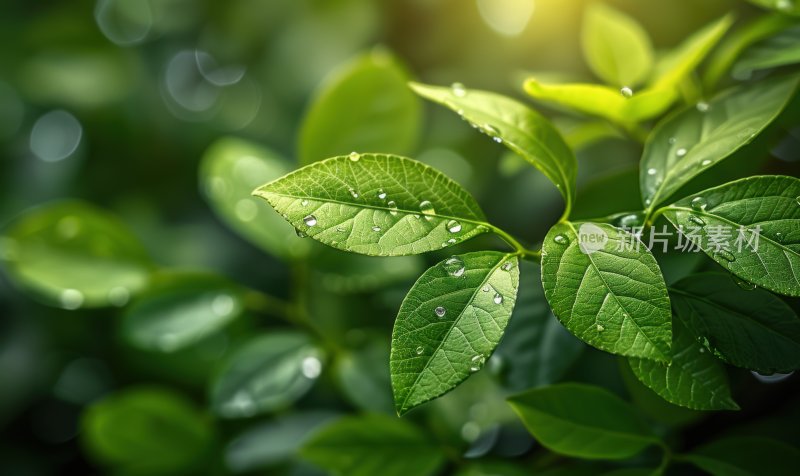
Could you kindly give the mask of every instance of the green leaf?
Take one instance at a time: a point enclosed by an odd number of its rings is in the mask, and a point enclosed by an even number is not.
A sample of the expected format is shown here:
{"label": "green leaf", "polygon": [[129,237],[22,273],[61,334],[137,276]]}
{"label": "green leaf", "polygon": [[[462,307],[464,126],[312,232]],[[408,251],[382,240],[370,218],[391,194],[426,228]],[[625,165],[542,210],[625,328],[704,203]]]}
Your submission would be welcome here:
{"label": "green leaf", "polygon": [[334,413],[326,411],[305,410],[301,413],[292,413],[280,416],[274,419],[249,428],[234,438],[227,446],[225,450],[225,459],[228,467],[235,472],[247,472],[274,465],[288,460],[293,457],[302,445],[320,428],[328,424],[337,417]]}
{"label": "green leaf", "polygon": [[733,69],[733,76],[738,77],[749,77],[753,72],[768,69],[800,63],[800,26],[795,25],[755,45],[748,49]]}
{"label": "green leaf", "polygon": [[45,303],[67,309],[121,306],[127,303],[129,297],[145,287],[154,266],[142,245],[126,226],[114,216],[88,203],[76,201],[67,201],[47,204],[27,211],[11,222],[0,237],[0,258],[12,281]]}
{"label": "green leaf", "polygon": [[337,72],[321,86],[304,120],[299,137],[298,153],[301,164],[306,165],[323,159],[356,151],[371,152],[386,151],[398,154],[410,154],[417,143],[420,127],[421,109],[418,98],[407,88],[408,74],[392,55],[383,51],[375,51],[357,59]]}
{"label": "green leaf", "polygon": [[730,275],[718,273],[708,273],[686,277],[670,289],[676,315],[694,334],[697,339],[701,338],[707,349],[732,365],[758,371],[762,373],[787,372],[800,368],[800,319],[784,301],[766,291],[736,284]]}
{"label": "green leaf", "polygon": [[648,33],[631,17],[601,3],[594,3],[588,7],[584,17],[582,32],[582,45],[585,58],[596,75],[609,84],[621,87],[625,86],[633,87],[648,77],[653,65],[653,52]]}
{"label": "green leaf", "polygon": [[282,409],[302,396],[309,390],[320,374],[322,367],[323,353],[306,334],[293,331],[281,331],[254,338],[237,350],[225,364],[214,381],[211,390],[211,401],[214,412],[224,418],[241,418]]}
{"label": "green leaf", "polygon": [[743,280],[780,294],[800,297],[800,222],[800,179],[783,176],[757,176],[736,181],[690,196],[662,209],[665,217],[674,225],[683,231],[686,239],[692,242],[718,263]]}
{"label": "green leaf", "polygon": [[515,304],[519,282],[518,257],[498,252],[484,251],[452,257],[427,270],[412,287],[400,308],[393,332],[390,364],[396,411],[401,415],[413,408],[449,391],[482,367],[499,342]]}
{"label": "green leaf", "polygon": [[509,402],[533,436],[544,446],[557,453],[569,456],[588,459],[625,459],[635,456],[650,445],[659,444],[659,441],[638,417],[633,407],[605,389],[582,384],[566,383],[532,390],[510,398]]}
{"label": "green leaf", "polygon": [[109,396],[90,406],[83,415],[81,437],[90,454],[101,464],[113,467],[118,474],[161,474],[192,473],[191,468],[199,469],[211,444],[212,434],[210,424],[188,400],[167,390],[147,387],[134,387]]}
{"label": "green leaf", "polygon": [[200,185],[210,205],[219,218],[229,227],[249,241],[269,253],[284,258],[301,258],[309,254],[311,243],[296,236],[295,229],[284,221],[279,214],[265,206],[251,193],[254,188],[267,182],[278,178],[289,171],[289,165],[274,152],[253,143],[240,139],[229,137],[215,141],[207,150],[201,162],[199,175]]}
{"label": "green leaf", "polygon": [[713,476],[758,476],[762,475],[779,476],[794,476],[797,472],[797,463],[800,458],[800,450],[777,440],[767,438],[751,436],[731,437],[712,442],[693,451],[687,455],[682,455],[681,459],[689,462],[709,473]]}
{"label": "green leaf", "polygon": [[164,352],[175,352],[193,344],[220,330],[238,317],[243,309],[243,298],[241,289],[224,279],[215,275],[187,273],[168,273],[154,276],[148,289],[125,312],[122,323],[122,332],[127,341],[141,349]]}
{"label": "green leaf", "polygon": [[435,474],[445,461],[445,453],[418,428],[409,422],[394,417],[376,414],[344,418],[327,426],[317,433],[301,450],[302,457],[333,474],[343,476],[373,476],[377,474],[384,476],[426,476]]}
{"label": "green leaf", "polygon": [[648,249],[630,233],[606,224],[564,222],[553,226],[544,241],[542,255],[542,278],[546,297],[554,313],[569,331],[585,342],[602,350],[621,355],[670,362],[671,312],[666,286],[655,259]]}
{"label": "green leaf", "polygon": [[795,16],[800,16],[800,3],[796,2],[796,0],[748,0],[749,2],[762,7],[777,11],[783,14]]}
{"label": "green leaf", "polygon": [[389,366],[390,349],[384,339],[376,338],[361,348],[340,356],[336,362],[336,375],[340,390],[346,398],[359,408],[370,411],[390,413],[394,410],[391,392],[391,382]]}
{"label": "green leaf", "polygon": [[425,263],[421,256],[386,257],[377,257],[357,255],[330,248],[322,248],[310,261],[315,273],[320,279],[325,288],[337,293],[356,293],[373,292],[395,283],[410,281],[419,275],[425,268]]}
{"label": "green leaf", "polygon": [[684,325],[677,321],[673,321],[672,361],[669,365],[644,359],[633,358],[627,359],[635,376],[645,385],[666,400],[673,404],[697,410],[735,410],[739,408],[731,396],[726,372],[723,363],[709,353]]}
{"label": "green leaf", "polygon": [[522,464],[517,464],[501,461],[483,461],[479,460],[470,463],[466,466],[462,467],[454,476],[529,476],[532,472]]}
{"label": "green leaf", "polygon": [[786,106],[794,94],[798,81],[797,77],[771,79],[762,83],[745,85],[724,92],[708,103],[699,103],[696,107],[692,106],[670,117],[660,124],[649,137],[643,154],[640,171],[640,180],[643,202],[651,208],[657,206],[693,178],[729,156],[751,141],[773,121]]}
{"label": "green leaf", "polygon": [[335,248],[373,256],[393,256],[419,254],[459,243],[489,230],[479,205],[464,189],[441,173],[417,161],[393,155],[363,154],[352,154],[311,164],[257,189],[254,193],[264,198],[302,233]]}
{"label": "green leaf", "polygon": [[467,89],[458,84],[450,88],[435,87],[419,84],[412,84],[412,88],[423,97],[443,105],[455,111],[463,118],[531,163],[554,183],[567,202],[567,209],[570,209],[574,199],[577,164],[575,156],[558,131],[551,122],[532,109],[517,101],[507,97],[484,91]]}

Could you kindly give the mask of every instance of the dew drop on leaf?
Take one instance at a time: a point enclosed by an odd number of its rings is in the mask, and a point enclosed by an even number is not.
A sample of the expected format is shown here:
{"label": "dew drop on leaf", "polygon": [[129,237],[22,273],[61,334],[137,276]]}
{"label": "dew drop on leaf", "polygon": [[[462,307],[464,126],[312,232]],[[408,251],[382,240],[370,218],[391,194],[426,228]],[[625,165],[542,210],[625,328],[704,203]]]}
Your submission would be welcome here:
{"label": "dew drop on leaf", "polygon": [[422,355],[424,351],[424,348],[421,346],[419,346],[415,349],[415,353],[418,355]]}
{"label": "dew drop on leaf", "polygon": [[560,234],[555,236],[554,240],[557,244],[566,245],[564,244],[569,244],[569,239],[564,235]]}
{"label": "dew drop on leaf", "polygon": [[688,219],[689,219],[689,221],[700,227],[705,227],[706,225],[705,221],[701,218],[694,215],[690,215]]}
{"label": "dew drop on leaf", "polygon": [[377,197],[381,200],[385,200],[387,196],[387,194],[382,188],[377,190]]}
{"label": "dew drop on leaf", "polygon": [[707,201],[704,197],[700,196],[698,196],[691,200],[691,207],[696,211],[705,211],[707,206]]}
{"label": "dew drop on leaf", "polygon": [[376,232],[380,232],[381,230],[382,229],[378,226],[373,226],[372,229],[372,231]]}
{"label": "dew drop on leaf", "polygon": [[655,176],[658,172],[658,170],[654,168],[649,168],[647,171],[648,175],[653,176]]}
{"label": "dew drop on leaf", "polygon": [[354,162],[358,162],[359,161],[361,157],[359,153],[354,151],[353,151],[348,156],[350,160]]}
{"label": "dew drop on leaf", "polygon": [[304,358],[301,364],[301,370],[304,376],[309,379],[316,379],[321,374],[322,366],[321,362],[318,358],[313,356],[308,357]]}
{"label": "dew drop on leaf", "polygon": [[464,273],[466,268],[463,260],[458,257],[454,256],[445,261],[444,265],[445,269],[449,275],[456,277],[461,277]]}
{"label": "dew drop on leaf", "polygon": [[359,198],[359,193],[355,190],[352,188],[350,188],[349,191],[352,197],[355,198]]}
{"label": "dew drop on leaf", "polygon": [[700,164],[701,167],[705,167],[709,166],[712,162],[710,159],[704,159]]}
{"label": "dew drop on leaf", "polygon": [[490,287],[489,285],[485,285],[484,287],[483,285],[482,291],[484,292],[488,292],[490,291]]}
{"label": "dew drop on leaf", "polygon": [[458,221],[454,220],[450,220],[447,224],[447,228],[450,233],[457,233],[461,231],[462,230],[462,226]]}
{"label": "dew drop on leaf", "polygon": [[304,198],[301,202],[301,206],[305,207],[306,206],[309,204],[309,201],[305,199]]}
{"label": "dew drop on leaf", "polygon": [[735,283],[741,288],[745,290],[750,291],[755,290],[757,286],[754,284],[748,281],[742,279],[738,277],[732,275]]}
{"label": "dew drop on leaf", "polygon": [[735,257],[730,251],[722,249],[722,250],[717,251],[713,254],[719,258],[730,263],[730,262],[734,262],[736,258]]}
{"label": "dew drop on leaf", "polygon": [[307,216],[303,218],[303,221],[307,226],[312,227],[316,225],[317,225],[317,218],[313,215],[307,215]]}
{"label": "dew drop on leaf", "polygon": [[603,325],[599,324],[597,324],[596,328],[598,332],[603,332],[605,329]]}
{"label": "dew drop on leaf", "polygon": [[432,203],[428,200],[424,200],[419,205],[421,213],[425,216],[426,220],[431,220],[435,214],[435,210]]}
{"label": "dew drop on leaf", "polygon": [[493,299],[494,303],[497,304],[502,304],[504,299],[502,295],[498,293],[496,293]]}
{"label": "dew drop on leaf", "polygon": [[513,267],[513,263],[510,261],[503,264],[504,265],[500,268],[505,271],[510,271]]}
{"label": "dew drop on leaf", "polygon": [[688,152],[686,148],[679,148],[676,152],[676,156],[679,157],[685,157]]}
{"label": "dew drop on leaf", "polygon": [[471,358],[471,362],[470,371],[475,372],[479,371],[483,366],[485,362],[485,356],[482,354],[477,354]]}
{"label": "dew drop on leaf", "polygon": [[673,137],[671,137],[668,139],[668,143],[671,145],[673,145],[677,142],[677,138]]}
{"label": "dew drop on leaf", "polygon": [[618,221],[618,225],[622,228],[629,229],[637,227],[641,224],[640,216],[636,214],[629,214],[621,217]]}
{"label": "dew drop on leaf", "polygon": [[454,96],[459,97],[465,97],[467,93],[467,89],[466,89],[465,85],[459,82],[454,82],[451,86],[451,90]]}
{"label": "dew drop on leaf", "polygon": [[83,304],[84,298],[83,293],[77,290],[73,289],[66,289],[61,292],[60,299],[61,304],[63,308],[70,310],[74,310],[79,308]]}
{"label": "dew drop on leaf", "polygon": [[440,306],[439,306],[434,309],[434,311],[435,315],[440,318],[444,317],[446,314],[446,310],[444,307]]}
{"label": "dew drop on leaf", "polygon": [[398,209],[396,202],[392,200],[387,203],[387,205],[389,208],[389,212],[392,216],[396,216],[398,214],[397,207]]}
{"label": "dew drop on leaf", "polygon": [[296,235],[300,238],[306,238],[308,235],[306,233],[299,229],[295,229],[295,231]]}
{"label": "dew drop on leaf", "polygon": [[707,102],[703,101],[697,103],[696,108],[699,112],[704,113],[709,111],[710,110],[710,106]]}
{"label": "dew drop on leaf", "polygon": [[632,89],[631,88],[626,86],[626,87],[621,87],[620,92],[624,98],[630,98],[632,97],[634,93]]}

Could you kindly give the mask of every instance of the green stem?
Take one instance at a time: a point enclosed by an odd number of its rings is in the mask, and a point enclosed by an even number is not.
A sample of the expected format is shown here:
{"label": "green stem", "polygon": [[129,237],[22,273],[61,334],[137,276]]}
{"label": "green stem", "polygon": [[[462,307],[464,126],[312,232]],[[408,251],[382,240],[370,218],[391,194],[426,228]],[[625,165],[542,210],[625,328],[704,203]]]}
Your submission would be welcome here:
{"label": "green stem", "polygon": [[673,458],[672,452],[670,448],[664,442],[659,442],[659,445],[663,451],[662,461],[653,474],[659,475],[663,475]]}
{"label": "green stem", "polygon": [[541,251],[530,250],[524,247],[521,243],[508,233],[501,229],[493,225],[487,224],[491,231],[503,239],[508,244],[514,248],[515,254],[523,258],[528,258],[538,262],[541,258]]}

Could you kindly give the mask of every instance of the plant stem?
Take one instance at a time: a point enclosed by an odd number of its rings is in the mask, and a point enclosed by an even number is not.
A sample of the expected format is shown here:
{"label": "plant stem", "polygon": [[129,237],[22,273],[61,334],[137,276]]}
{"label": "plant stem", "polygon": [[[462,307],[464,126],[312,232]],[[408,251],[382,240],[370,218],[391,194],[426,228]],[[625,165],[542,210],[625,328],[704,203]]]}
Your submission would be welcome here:
{"label": "plant stem", "polygon": [[538,262],[541,258],[541,252],[527,249],[521,243],[508,233],[497,227],[492,225],[488,225],[491,231],[502,238],[505,242],[514,248],[515,254],[524,258],[529,258]]}

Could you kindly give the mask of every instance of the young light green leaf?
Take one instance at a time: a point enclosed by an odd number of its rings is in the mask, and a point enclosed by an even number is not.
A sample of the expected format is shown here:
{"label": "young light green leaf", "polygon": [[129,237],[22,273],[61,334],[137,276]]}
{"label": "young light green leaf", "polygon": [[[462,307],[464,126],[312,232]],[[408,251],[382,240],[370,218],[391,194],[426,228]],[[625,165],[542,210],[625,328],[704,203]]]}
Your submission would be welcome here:
{"label": "young light green leaf", "polygon": [[0,236],[0,259],[13,282],[47,304],[70,309],[125,305],[130,297],[145,287],[154,266],[143,246],[127,227],[114,216],[88,203],[76,201],[67,201],[48,204],[25,212],[8,226]]}
{"label": "young light green leaf", "polygon": [[417,161],[393,155],[355,154],[339,157],[311,164],[257,189],[254,194],[263,197],[301,233],[337,249],[374,256],[394,256],[418,254],[457,244],[489,230],[482,211],[472,196],[457,184],[441,173]]}
{"label": "young light green leaf", "polygon": [[736,181],[690,196],[662,209],[665,217],[684,234],[684,244],[693,243],[718,263],[743,280],[780,294],[800,297],[800,197],[800,179],[783,176],[757,176]]}
{"label": "young light green leaf", "polygon": [[212,385],[211,392],[211,401],[214,412],[224,418],[242,418],[283,408],[305,394],[320,375],[322,369],[323,353],[306,334],[290,331],[276,332],[252,339],[234,353],[222,369]]}
{"label": "young light green leaf", "polygon": [[737,150],[751,141],[778,116],[794,95],[798,82],[798,77],[785,77],[742,86],[726,91],[709,102],[690,107],[668,118],[657,127],[650,136],[645,146],[640,169],[640,179],[643,203],[651,208],[657,206],[693,178],[731,155]]}
{"label": "young light green leaf", "polygon": [[408,74],[392,55],[384,51],[374,51],[345,66],[321,86],[302,124],[299,138],[298,153],[301,164],[306,165],[323,159],[356,151],[387,151],[398,154],[410,154],[417,142],[421,124],[421,108],[418,98],[407,88]]}
{"label": "young light green leaf", "polygon": [[730,275],[718,273],[707,273],[688,277],[673,285],[670,291],[676,315],[706,347],[711,352],[733,365],[765,373],[788,372],[800,368],[800,319],[786,303],[767,291],[755,289],[748,283],[736,284]]}
{"label": "young light green leaf", "polygon": [[212,431],[208,420],[186,399],[169,391],[157,388],[137,387],[106,397],[90,406],[82,416],[82,428],[81,437],[91,456],[101,464],[113,467],[115,474],[188,474],[197,473],[212,442]]}
{"label": "young light green leaf", "polygon": [[535,111],[521,103],[505,96],[483,91],[467,89],[463,85],[456,84],[450,88],[435,87],[414,83],[411,87],[421,96],[448,107],[482,131],[524,158],[538,169],[554,183],[566,200],[568,211],[574,201],[577,162],[573,153],[552,123]]}
{"label": "young light green leaf", "polygon": [[777,11],[783,14],[795,16],[800,16],[800,4],[795,0],[748,0],[749,2],[762,7]]}
{"label": "young light green leaf", "polygon": [[546,297],[554,313],[567,329],[583,341],[602,350],[621,355],[669,362],[671,354],[671,311],[667,289],[655,258],[635,235],[607,224],[565,222],[554,226],[544,240],[542,255],[542,279]]}
{"label": "young light green leaf", "polygon": [[733,76],[739,78],[748,78],[753,72],[778,67],[800,63],[800,26],[795,25],[749,48],[733,68]]}
{"label": "young light green leaf", "polygon": [[127,309],[123,317],[122,328],[123,335],[132,345],[147,350],[163,352],[175,352],[193,344],[220,330],[239,316],[243,308],[243,297],[240,289],[221,277],[205,274],[170,273],[153,276],[148,290]]}
{"label": "young light green leaf", "polygon": [[200,186],[213,210],[224,223],[249,241],[269,253],[284,258],[301,258],[308,255],[311,243],[296,236],[294,228],[283,220],[279,214],[267,207],[250,193],[254,188],[288,173],[289,165],[275,153],[256,144],[241,139],[229,137],[216,141],[207,149],[201,162],[199,176]]}
{"label": "young light green leaf", "polygon": [[391,416],[374,414],[361,416],[346,417],[327,426],[317,433],[303,447],[300,452],[303,458],[335,475],[360,476],[373,476],[377,474],[384,476],[427,476],[435,474],[444,462],[445,453],[419,429],[411,423]]}
{"label": "young light green leaf", "polygon": [[607,83],[619,87],[634,87],[648,77],[653,65],[653,49],[648,34],[633,18],[601,3],[593,3],[587,8],[584,18],[582,30],[582,44],[584,56],[595,74]]}
{"label": "young light green leaf", "polygon": [[515,304],[519,282],[519,263],[517,257],[498,252],[485,251],[454,256],[432,267],[421,276],[409,292],[400,309],[393,332],[390,364],[396,411],[401,415],[413,408],[451,390],[473,373],[480,370],[499,342]]}
{"label": "young light green leaf", "polygon": [[794,476],[797,472],[797,463],[800,459],[800,450],[777,440],[754,436],[743,436],[741,437],[731,437],[714,441],[693,451],[687,455],[682,455],[681,459],[691,463],[714,476],[758,476],[762,475],[779,476]]}
{"label": "young light green leaf", "polygon": [[684,325],[677,321],[673,321],[672,361],[669,365],[644,359],[634,358],[627,359],[635,376],[645,385],[666,400],[673,404],[697,410],[735,410],[739,408],[731,396],[726,372],[723,363],[704,348]]}
{"label": "young light green leaf", "polygon": [[573,383],[566,383],[532,390],[509,398],[509,402],[533,436],[544,446],[555,452],[569,456],[590,459],[624,459],[632,457],[651,445],[658,444],[658,440],[638,417],[634,408],[615,395],[599,387]]}

